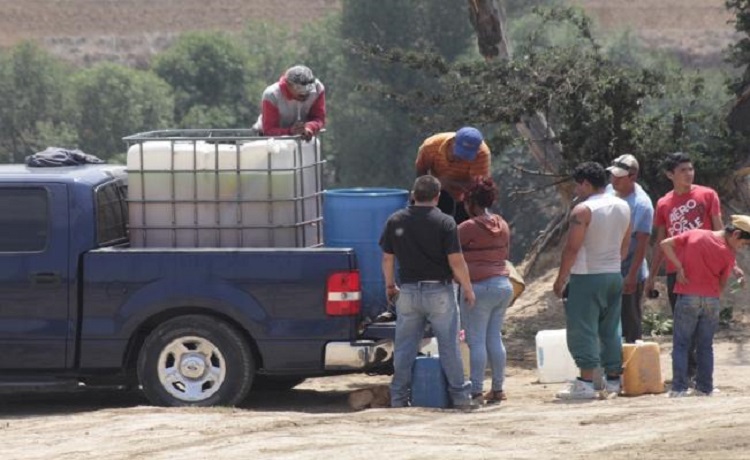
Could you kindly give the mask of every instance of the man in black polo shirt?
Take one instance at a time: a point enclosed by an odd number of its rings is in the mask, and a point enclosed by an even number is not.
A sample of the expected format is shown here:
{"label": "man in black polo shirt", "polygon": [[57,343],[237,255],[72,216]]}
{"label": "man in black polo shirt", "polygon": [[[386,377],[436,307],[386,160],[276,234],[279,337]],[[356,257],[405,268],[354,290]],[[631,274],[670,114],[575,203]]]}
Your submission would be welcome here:
{"label": "man in black polo shirt", "polygon": [[[412,193],[414,204],[391,215],[386,224],[380,239],[380,245],[384,253],[382,265],[386,286],[386,295],[389,300],[396,298],[397,315],[394,357],[394,374],[391,385],[391,403],[393,407],[404,407],[409,405],[413,364],[416,358],[426,323],[429,322],[437,338],[440,361],[447,378],[449,390],[454,407],[461,409],[471,409],[477,406],[470,398],[470,383],[465,381],[458,342],[459,322],[459,312],[453,285],[453,277],[457,280],[469,305],[473,306],[475,298],[466,264],[459,243],[456,224],[452,217],[443,213],[436,207],[440,196],[441,184],[434,176],[424,175],[416,179]],[[394,268],[396,258],[399,264],[400,286],[396,286]]]}

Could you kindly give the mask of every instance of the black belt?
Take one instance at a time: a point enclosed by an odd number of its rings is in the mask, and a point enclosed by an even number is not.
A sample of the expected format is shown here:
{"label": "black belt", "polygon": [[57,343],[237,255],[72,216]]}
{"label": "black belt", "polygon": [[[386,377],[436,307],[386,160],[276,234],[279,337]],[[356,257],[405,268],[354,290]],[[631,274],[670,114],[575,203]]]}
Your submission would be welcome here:
{"label": "black belt", "polygon": [[407,283],[402,283],[406,285],[409,284],[413,284],[418,286],[433,285],[451,285],[453,284],[453,280],[449,279],[450,280],[424,280],[411,282]]}

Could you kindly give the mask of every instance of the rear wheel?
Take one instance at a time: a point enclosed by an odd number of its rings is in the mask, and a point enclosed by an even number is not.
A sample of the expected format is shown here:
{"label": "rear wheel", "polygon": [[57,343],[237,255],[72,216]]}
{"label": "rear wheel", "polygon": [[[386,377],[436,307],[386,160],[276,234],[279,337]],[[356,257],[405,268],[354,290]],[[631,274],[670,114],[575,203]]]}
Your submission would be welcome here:
{"label": "rear wheel", "polygon": [[138,379],[147,398],[156,405],[169,406],[194,406],[235,405],[245,398],[252,385],[255,370],[252,355],[246,342],[239,332],[229,324],[211,317],[199,315],[186,315],[169,320],[158,327],[147,337],[141,350],[138,361]]}

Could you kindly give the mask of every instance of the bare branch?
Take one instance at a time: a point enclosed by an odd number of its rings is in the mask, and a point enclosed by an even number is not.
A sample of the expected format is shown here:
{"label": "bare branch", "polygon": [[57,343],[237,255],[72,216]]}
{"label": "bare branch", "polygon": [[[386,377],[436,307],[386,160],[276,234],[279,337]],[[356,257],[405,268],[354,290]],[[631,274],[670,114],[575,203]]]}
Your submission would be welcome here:
{"label": "bare branch", "polygon": [[511,199],[518,195],[526,195],[539,192],[549,188],[556,187],[571,180],[570,176],[564,178],[545,185],[533,188],[521,190],[519,189],[511,191],[507,197]]}
{"label": "bare branch", "polygon": [[569,176],[564,174],[556,174],[538,170],[531,170],[518,165],[511,165],[512,168],[525,174],[532,175],[548,177],[565,177],[566,181]]}

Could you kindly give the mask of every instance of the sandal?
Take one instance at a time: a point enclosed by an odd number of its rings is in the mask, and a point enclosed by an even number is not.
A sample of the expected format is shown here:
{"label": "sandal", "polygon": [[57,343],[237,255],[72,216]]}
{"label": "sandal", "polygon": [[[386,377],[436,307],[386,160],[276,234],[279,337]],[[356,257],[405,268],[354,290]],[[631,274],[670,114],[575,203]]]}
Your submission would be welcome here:
{"label": "sandal", "polygon": [[485,394],[484,398],[487,404],[498,404],[502,401],[507,400],[507,395],[501,390],[499,391],[490,391]]}

